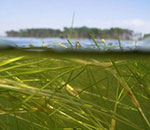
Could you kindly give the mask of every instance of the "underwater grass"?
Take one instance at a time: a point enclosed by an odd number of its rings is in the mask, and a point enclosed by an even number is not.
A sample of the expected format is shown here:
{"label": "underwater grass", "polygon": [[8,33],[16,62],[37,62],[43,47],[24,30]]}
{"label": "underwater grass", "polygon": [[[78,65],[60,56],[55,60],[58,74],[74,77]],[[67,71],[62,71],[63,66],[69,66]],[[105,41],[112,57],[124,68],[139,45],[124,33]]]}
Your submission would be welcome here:
{"label": "underwater grass", "polygon": [[[25,129],[32,130],[64,130],[69,129],[73,130],[73,128],[87,130],[87,129],[102,130],[145,130],[149,129],[150,114],[149,110],[150,106],[149,94],[150,90],[150,77],[149,73],[150,71],[149,67],[150,67],[149,55],[135,54],[121,54],[119,53],[114,55],[110,54],[101,53],[90,55],[92,54],[76,53],[56,54],[49,52],[24,52],[17,50],[12,50],[10,51],[1,51],[0,64],[0,129],[5,130],[27,130]],[[12,51],[14,55],[11,55]]]}

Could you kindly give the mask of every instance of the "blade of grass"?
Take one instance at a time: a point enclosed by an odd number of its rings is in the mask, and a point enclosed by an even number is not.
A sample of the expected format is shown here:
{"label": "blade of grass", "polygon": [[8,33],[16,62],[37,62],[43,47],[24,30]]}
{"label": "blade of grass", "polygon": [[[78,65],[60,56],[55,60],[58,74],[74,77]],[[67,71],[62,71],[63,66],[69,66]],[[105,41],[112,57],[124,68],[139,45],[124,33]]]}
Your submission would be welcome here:
{"label": "blade of grass", "polygon": [[37,62],[26,63],[18,65],[16,65],[4,68],[0,70],[0,72],[6,71],[17,68],[25,66],[31,65],[45,61],[45,58],[44,60],[36,61]]}
{"label": "blade of grass", "polygon": [[71,47],[73,47],[73,46],[70,40],[68,38],[67,40]]}
{"label": "blade of grass", "polygon": [[94,38],[92,34],[89,34],[93,41],[97,47],[97,48],[101,48],[100,47]]}
{"label": "blade of grass", "polygon": [[122,48],[120,39],[117,29],[115,29],[115,30],[117,37],[119,45],[119,47],[122,52],[123,49]]}
{"label": "blade of grass", "polygon": [[18,76],[23,75],[28,75],[26,74],[30,75],[28,74],[34,74],[48,71],[49,70],[57,70],[71,68],[76,66],[66,66],[64,67],[58,67],[48,68],[44,69],[44,68],[37,70],[38,69],[34,70],[33,70],[25,72],[13,74],[8,75],[4,76],[0,76],[3,78],[12,77],[10,76],[15,76],[20,75]]}
{"label": "blade of grass", "polygon": [[[114,110],[113,110],[115,114],[117,112],[117,108],[119,103],[119,99],[120,100],[122,95],[124,91],[124,87],[120,92],[119,94],[119,91],[120,85],[118,81],[118,86],[116,92],[116,99],[114,107]],[[111,123],[110,130],[115,130],[116,128],[116,120],[113,118],[112,117]],[[114,114],[114,116],[115,116],[115,115]]]}
{"label": "blade of grass", "polygon": [[68,39],[70,39],[72,35],[73,26],[74,22],[75,13],[73,13],[71,26],[70,28],[70,32],[68,36]]}
{"label": "blade of grass", "polygon": [[22,56],[14,58],[1,62],[0,65],[1,66],[3,66],[11,63],[19,60],[25,58]]}
{"label": "blade of grass", "polygon": [[68,34],[68,39],[67,40],[71,47],[73,47],[73,46],[70,40],[72,35],[73,26],[74,22],[75,13],[73,13],[71,26],[70,29],[69,36]]}

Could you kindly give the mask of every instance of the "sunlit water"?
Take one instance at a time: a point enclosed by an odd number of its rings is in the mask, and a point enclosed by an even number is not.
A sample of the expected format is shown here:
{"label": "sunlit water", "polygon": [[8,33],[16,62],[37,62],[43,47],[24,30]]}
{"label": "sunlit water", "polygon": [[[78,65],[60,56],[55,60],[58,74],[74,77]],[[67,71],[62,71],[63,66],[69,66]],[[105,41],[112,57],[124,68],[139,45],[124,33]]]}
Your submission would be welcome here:
{"label": "sunlit water", "polygon": [[[1,37],[0,40],[0,48],[5,48],[5,46],[11,46],[21,48],[31,48],[31,44],[33,47],[37,47],[36,50],[36,51],[40,51],[40,49],[44,49],[42,46],[43,43],[45,47],[46,45],[46,48],[50,48],[56,50],[70,49],[71,47],[67,40],[68,39],[54,38],[15,38],[5,37]],[[96,40],[100,48],[97,48],[97,47],[93,41],[92,39],[81,39],[83,40],[76,39],[72,39],[70,40],[73,46],[73,49],[76,49],[75,41],[79,41],[81,45],[81,47],[77,49],[84,50],[98,50],[102,51],[107,50],[120,50],[119,44],[117,40],[106,40],[106,44],[105,45],[100,41],[102,40]],[[147,40],[140,41],[134,42],[136,41],[121,41],[121,44],[122,50],[127,51],[139,50],[142,51],[150,51],[150,39],[145,39]],[[43,48],[40,48],[41,47]]]}

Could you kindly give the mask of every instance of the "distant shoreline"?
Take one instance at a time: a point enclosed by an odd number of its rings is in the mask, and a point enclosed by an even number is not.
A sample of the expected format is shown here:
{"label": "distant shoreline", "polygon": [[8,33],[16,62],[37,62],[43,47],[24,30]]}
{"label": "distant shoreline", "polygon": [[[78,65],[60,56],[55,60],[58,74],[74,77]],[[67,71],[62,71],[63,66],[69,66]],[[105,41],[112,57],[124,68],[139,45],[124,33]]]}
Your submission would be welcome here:
{"label": "distant shoreline", "polygon": [[[134,32],[132,30],[119,28],[102,29],[96,28],[89,28],[85,26],[81,27],[75,27],[71,29],[66,27],[64,27],[64,29],[62,31],[58,29],[44,28],[36,28],[26,29],[22,29],[18,31],[12,30],[6,32],[8,38],[9,37],[26,37],[43,38],[54,38],[52,37],[66,38],[83,39],[91,39],[90,34],[92,34],[93,35],[95,39],[103,39],[101,38],[108,39],[117,39],[116,32],[118,33],[121,40],[131,40],[134,36]],[[142,38],[142,35],[139,35],[138,38]]]}

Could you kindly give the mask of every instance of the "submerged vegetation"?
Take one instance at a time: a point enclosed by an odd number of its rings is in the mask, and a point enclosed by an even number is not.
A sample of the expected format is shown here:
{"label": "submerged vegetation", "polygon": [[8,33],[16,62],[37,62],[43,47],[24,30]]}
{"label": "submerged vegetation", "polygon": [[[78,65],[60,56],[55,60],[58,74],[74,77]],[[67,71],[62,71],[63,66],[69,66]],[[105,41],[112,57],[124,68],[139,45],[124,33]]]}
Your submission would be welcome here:
{"label": "submerged vegetation", "polygon": [[73,128],[87,130],[142,130],[146,130],[150,129],[150,99],[149,101],[150,95],[150,66],[149,55],[145,54],[138,54],[108,53],[89,54],[87,53],[63,53],[59,54],[50,52],[24,52],[21,50],[2,50],[0,53],[1,57],[0,58],[0,129],[5,130],[67,130]]}

